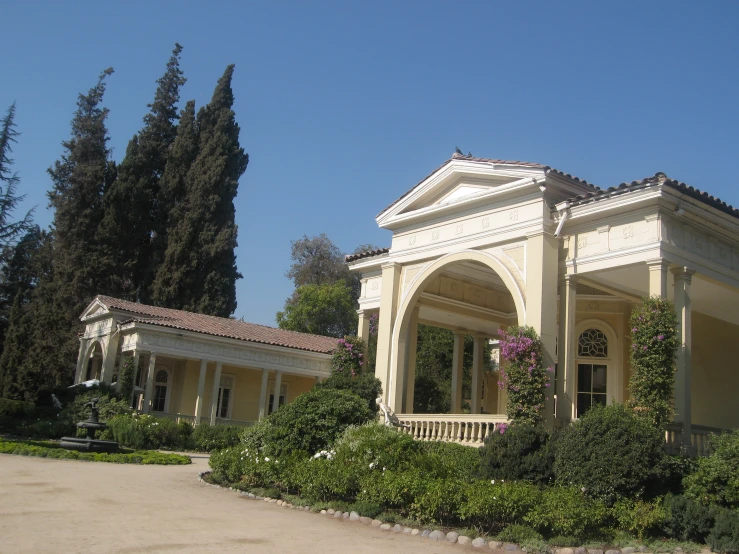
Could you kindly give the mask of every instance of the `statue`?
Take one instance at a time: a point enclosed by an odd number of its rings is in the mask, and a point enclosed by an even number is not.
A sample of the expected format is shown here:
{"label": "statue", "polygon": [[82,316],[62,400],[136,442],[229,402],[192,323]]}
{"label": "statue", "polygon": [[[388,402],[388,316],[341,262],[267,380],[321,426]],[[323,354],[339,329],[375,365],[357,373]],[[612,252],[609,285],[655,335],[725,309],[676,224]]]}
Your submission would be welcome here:
{"label": "statue", "polygon": [[410,424],[405,424],[400,422],[398,418],[391,408],[382,401],[382,397],[378,397],[376,400],[376,403],[379,407],[383,417],[383,421],[384,425],[389,426],[403,428],[411,428]]}
{"label": "statue", "polygon": [[58,398],[55,394],[51,395],[53,405],[55,409],[61,410],[63,408],[62,404]]}
{"label": "statue", "polygon": [[91,413],[87,421],[92,422],[99,422],[99,409],[96,405],[99,400],[99,396],[98,398],[93,398],[90,402],[86,403],[83,407],[90,407]]}

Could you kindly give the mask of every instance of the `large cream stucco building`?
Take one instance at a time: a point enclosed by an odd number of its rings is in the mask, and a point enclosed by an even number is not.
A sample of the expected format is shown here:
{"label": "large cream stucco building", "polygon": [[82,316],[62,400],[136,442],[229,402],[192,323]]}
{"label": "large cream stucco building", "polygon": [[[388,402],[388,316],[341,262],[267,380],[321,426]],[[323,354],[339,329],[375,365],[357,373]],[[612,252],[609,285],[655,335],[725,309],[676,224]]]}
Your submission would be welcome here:
{"label": "large cream stucco building", "polygon": [[[385,400],[416,437],[479,442],[505,417],[505,398],[496,385],[496,372],[482,372],[482,351],[504,326],[516,324],[533,326],[542,338],[547,363],[558,366],[558,376],[547,406],[549,425],[559,422],[571,421],[594,403],[624,402],[629,396],[629,313],[646,294],[672,299],[678,312],[683,348],[679,351],[676,374],[675,421],[667,435],[672,444],[702,449],[702,440],[710,429],[739,427],[739,409],[736,403],[739,383],[739,211],[702,192],[661,175],[604,190],[547,166],[524,162],[476,158],[457,154],[376,216],[377,225],[393,232],[390,248],[346,257],[351,269],[362,274],[359,334],[367,339],[371,314],[379,313],[376,376],[382,381]],[[451,414],[412,414],[417,327],[421,323],[452,329],[455,335]],[[470,414],[462,414],[461,374],[463,335],[475,336]]]}

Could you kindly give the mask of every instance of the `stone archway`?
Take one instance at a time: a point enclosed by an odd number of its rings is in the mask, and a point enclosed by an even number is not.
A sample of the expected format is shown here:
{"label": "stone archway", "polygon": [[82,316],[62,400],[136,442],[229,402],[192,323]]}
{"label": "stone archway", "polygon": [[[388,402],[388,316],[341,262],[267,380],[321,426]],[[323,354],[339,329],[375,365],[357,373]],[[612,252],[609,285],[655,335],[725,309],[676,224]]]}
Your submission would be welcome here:
{"label": "stone archway", "polygon": [[493,271],[502,281],[512,298],[515,305],[518,324],[523,325],[526,320],[526,307],[524,293],[516,279],[500,259],[493,253],[470,250],[466,250],[448,254],[426,264],[413,279],[403,294],[398,309],[391,337],[390,363],[388,372],[386,397],[388,405],[397,412],[403,406],[403,378],[407,369],[409,329],[413,310],[427,284],[451,265],[461,262],[478,262]]}

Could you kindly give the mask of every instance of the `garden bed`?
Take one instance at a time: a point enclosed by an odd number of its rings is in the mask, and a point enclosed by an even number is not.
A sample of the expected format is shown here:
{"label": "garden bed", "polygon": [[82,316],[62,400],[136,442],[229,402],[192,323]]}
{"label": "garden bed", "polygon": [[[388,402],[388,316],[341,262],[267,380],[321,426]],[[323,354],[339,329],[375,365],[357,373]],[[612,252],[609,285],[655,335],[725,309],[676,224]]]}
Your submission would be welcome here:
{"label": "garden bed", "polygon": [[192,463],[190,457],[185,455],[164,453],[147,450],[138,451],[123,449],[116,453],[95,453],[71,451],[61,448],[58,442],[46,441],[34,441],[4,437],[0,437],[0,453],[26,456],[99,462],[127,464],[162,465],[184,465]]}

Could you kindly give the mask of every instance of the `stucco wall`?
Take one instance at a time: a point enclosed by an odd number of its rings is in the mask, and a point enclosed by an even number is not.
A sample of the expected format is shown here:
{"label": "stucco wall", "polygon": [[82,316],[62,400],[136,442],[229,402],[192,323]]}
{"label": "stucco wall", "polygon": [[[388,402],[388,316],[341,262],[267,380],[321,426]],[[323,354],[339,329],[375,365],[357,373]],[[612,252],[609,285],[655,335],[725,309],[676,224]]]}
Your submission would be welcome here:
{"label": "stucco wall", "polygon": [[692,395],[691,399],[692,419],[693,424],[724,428],[739,428],[739,410],[736,401],[739,390],[739,327],[694,311],[692,317]]}

